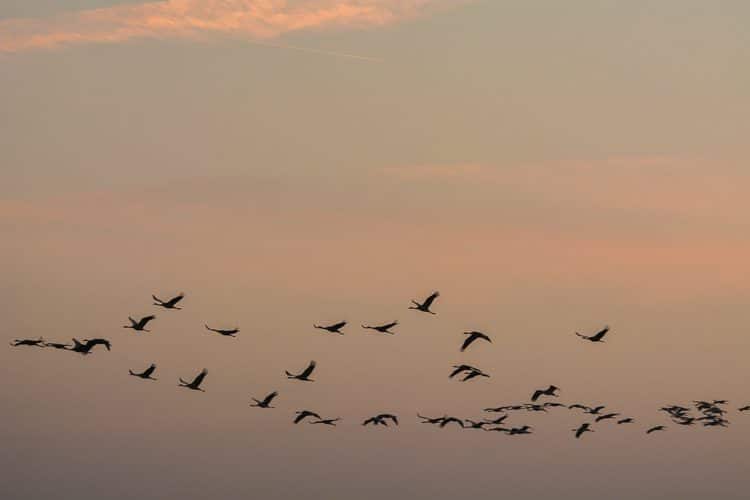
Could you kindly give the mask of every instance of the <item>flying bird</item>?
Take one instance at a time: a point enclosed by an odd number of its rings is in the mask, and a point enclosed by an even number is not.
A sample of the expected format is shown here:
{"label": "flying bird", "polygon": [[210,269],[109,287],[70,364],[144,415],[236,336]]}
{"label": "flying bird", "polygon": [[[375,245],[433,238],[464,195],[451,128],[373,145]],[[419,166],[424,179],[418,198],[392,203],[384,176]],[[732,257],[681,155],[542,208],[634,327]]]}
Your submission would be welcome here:
{"label": "flying bird", "polygon": [[464,424],[463,421],[457,418],[453,417],[444,417],[440,423],[439,422],[439,427],[442,428],[452,422],[457,424],[462,428],[464,428]]}
{"label": "flying bird", "polygon": [[558,397],[559,395],[555,393],[560,389],[554,385],[550,385],[547,389],[540,389],[535,391],[531,397],[531,401],[535,403],[541,395]]}
{"label": "flying bird", "polygon": [[596,416],[595,422],[599,422],[603,420],[613,419],[614,418],[620,415],[619,413],[609,413],[607,414],[601,415],[597,417]]}
{"label": "flying bird", "polygon": [[417,417],[423,420],[422,421],[421,423],[436,424],[440,424],[446,418],[445,416],[441,417],[434,418],[428,417],[423,416],[417,413]]}
{"label": "flying bird", "polygon": [[449,378],[452,378],[459,374],[463,372],[467,372],[480,371],[479,369],[467,364],[462,364],[460,365],[455,365],[453,366],[454,370],[450,373]]}
{"label": "flying bird", "polygon": [[288,379],[294,379],[302,381],[308,381],[312,382],[313,380],[308,377],[313,373],[313,372],[316,367],[316,363],[313,359],[309,364],[302,372],[296,375],[293,374],[288,371],[285,371]]}
{"label": "flying bird", "polygon": [[43,347],[51,347],[55,349],[68,350],[71,346],[70,344],[62,343],[48,342],[44,342]]}
{"label": "flying bird", "polygon": [[369,329],[374,330],[380,333],[394,334],[396,333],[389,330],[398,325],[398,321],[393,321],[393,322],[381,325],[376,326],[360,325],[365,329]]}
{"label": "flying bird", "polygon": [[531,434],[532,427],[528,426],[529,425],[525,425],[521,427],[516,427],[508,429],[507,432],[510,435],[527,434]]}
{"label": "flying bird", "polygon": [[132,370],[128,370],[130,375],[144,379],[157,380],[151,376],[156,369],[156,365],[152,363],[147,369],[140,373],[133,372]]}
{"label": "flying bird", "polygon": [[250,398],[256,403],[249,405],[253,407],[266,408],[275,408],[269,405],[275,397],[278,396],[278,392],[274,391],[266,396],[263,400],[259,400],[255,398]]}
{"label": "flying bird", "polygon": [[85,355],[89,354],[93,348],[97,345],[104,345],[107,350],[111,350],[111,344],[108,340],[100,338],[91,339],[89,340],[85,339],[81,341],[76,340],[78,339],[72,338],[74,345],[69,350]]}
{"label": "flying bird", "polygon": [[347,321],[342,321],[337,323],[326,326],[317,325],[313,325],[316,329],[320,329],[325,330],[331,333],[337,333],[341,335],[345,334],[341,330],[347,323]]}
{"label": "flying bird", "polygon": [[302,410],[295,412],[296,416],[292,423],[297,424],[303,420],[308,417],[313,417],[319,420],[322,418],[319,414],[308,410]]}
{"label": "flying bird", "polygon": [[441,295],[436,291],[424,300],[421,304],[414,300],[410,301],[415,305],[409,307],[409,309],[414,309],[422,312],[429,313],[434,315],[435,314],[430,308],[435,299]]}
{"label": "flying bird", "polygon": [[10,345],[15,347],[22,346],[29,346],[44,347],[44,341],[42,337],[36,340],[32,339],[16,339],[11,342]]}
{"label": "flying bird", "polygon": [[748,406],[745,406],[738,408],[738,411],[743,412],[750,411],[750,405],[746,405]]}
{"label": "flying bird", "polygon": [[575,332],[577,336],[589,341],[594,342],[603,342],[603,337],[609,332],[609,327],[605,326],[602,330],[598,331],[595,335],[589,336],[583,335],[578,332]]}
{"label": "flying bird", "polygon": [[491,343],[491,339],[486,334],[476,331],[471,331],[469,332],[464,332],[464,335],[468,335],[461,346],[460,351],[463,352],[476,340],[481,339]]}
{"label": "flying bird", "polygon": [[595,432],[590,427],[590,423],[584,423],[576,429],[573,429],[573,432],[575,432],[575,436],[576,438],[580,438],[585,432]]}
{"label": "flying bird", "polygon": [[361,425],[366,426],[372,424],[376,426],[379,425],[384,426],[388,426],[387,420],[391,420],[395,425],[398,425],[398,420],[397,416],[390,414],[379,414],[369,418],[365,420]]}
{"label": "flying bird", "polygon": [[658,425],[648,429],[646,432],[646,434],[650,434],[650,433],[658,431],[662,431],[666,430],[666,427],[662,425]]}
{"label": "flying bird", "polygon": [[154,301],[153,305],[159,306],[168,309],[183,309],[175,305],[180,302],[184,297],[184,293],[180,293],[180,294],[166,301],[161,300],[156,295],[151,295]]}
{"label": "flying bird", "polygon": [[336,423],[342,419],[340,418],[335,418],[333,419],[318,419],[317,421],[309,422],[312,424],[320,424],[332,426],[336,426]]}
{"label": "flying bird", "polygon": [[179,380],[180,382],[179,387],[185,387],[189,389],[205,392],[205,390],[200,387],[204,379],[207,374],[207,370],[204,368],[194,379],[190,384],[181,378]]}
{"label": "flying bird", "polygon": [[123,328],[128,328],[132,329],[136,331],[141,331],[150,332],[150,330],[145,329],[145,326],[151,321],[157,317],[154,315],[149,315],[142,318],[137,321],[131,317],[128,317],[131,324],[123,326]]}
{"label": "flying bird", "polygon": [[488,378],[490,377],[490,375],[478,369],[475,369],[468,372],[461,381],[465,382],[474,378],[480,376]]}
{"label": "flying bird", "polygon": [[207,324],[204,324],[205,328],[210,331],[213,332],[217,333],[224,336],[235,337],[236,334],[240,331],[239,328],[227,329],[217,329],[209,327]]}
{"label": "flying bird", "polygon": [[618,426],[620,424],[634,423],[634,419],[630,417],[626,417],[628,418],[621,419],[617,421]]}

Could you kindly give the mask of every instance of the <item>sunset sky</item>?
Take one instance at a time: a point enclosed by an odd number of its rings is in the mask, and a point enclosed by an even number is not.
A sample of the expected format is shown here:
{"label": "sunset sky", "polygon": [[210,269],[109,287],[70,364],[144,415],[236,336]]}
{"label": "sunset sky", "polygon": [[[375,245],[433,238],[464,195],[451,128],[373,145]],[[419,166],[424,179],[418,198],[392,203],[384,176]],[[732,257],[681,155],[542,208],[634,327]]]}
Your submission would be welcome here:
{"label": "sunset sky", "polygon": [[[0,0],[0,307],[6,340],[43,337],[54,342],[105,336],[114,346],[86,356],[50,349],[0,349],[2,414],[0,430],[0,496],[4,499],[310,499],[666,499],[747,499],[750,416],[735,409],[750,403],[748,310],[750,266],[750,3],[740,0],[570,0],[168,0]],[[484,407],[526,402],[536,388],[560,386],[562,403],[600,404],[637,420],[632,427],[601,423],[580,441],[570,431],[591,418],[567,409],[511,416],[512,425],[534,425],[535,434],[517,437],[420,425],[415,414],[480,419]],[[729,399],[727,429],[680,428],[657,409],[697,399]],[[335,428],[290,424],[294,411],[305,408],[344,420]],[[473,363],[492,377],[464,383],[446,378],[456,363]],[[403,423],[396,429],[363,428],[360,421],[380,412],[398,413]],[[182,311],[157,310],[149,297],[186,293]],[[283,370],[299,371],[313,358],[319,363],[312,385],[288,380]],[[206,367],[205,394],[177,388],[177,377],[190,378]],[[123,329],[128,317],[156,313],[150,334]],[[435,290],[441,291],[432,316],[406,309]],[[400,320],[394,337],[368,333],[358,325]],[[494,341],[458,351],[467,329],[488,333]],[[592,333],[606,324],[613,329],[604,344],[577,339],[575,331]],[[342,337],[312,329],[312,323],[350,321]],[[250,399],[279,392],[275,410],[249,408]],[[236,339],[208,335],[202,324],[242,329]],[[155,383],[127,376],[153,362],[158,366]],[[667,424],[667,432],[645,436],[646,427]]]}

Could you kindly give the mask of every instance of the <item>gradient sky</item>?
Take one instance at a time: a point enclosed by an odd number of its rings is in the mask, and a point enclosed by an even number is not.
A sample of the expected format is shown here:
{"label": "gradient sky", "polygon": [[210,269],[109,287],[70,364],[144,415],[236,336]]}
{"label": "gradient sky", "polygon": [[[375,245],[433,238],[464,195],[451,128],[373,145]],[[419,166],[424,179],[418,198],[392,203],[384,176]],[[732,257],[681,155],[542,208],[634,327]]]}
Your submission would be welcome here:
{"label": "gradient sky", "polygon": [[[2,349],[0,355],[2,415],[0,460],[2,499],[305,499],[600,498],[746,499],[750,417],[732,413],[729,429],[676,429],[645,437],[645,427],[668,422],[660,405],[726,397],[733,408],[750,402],[747,384],[750,227],[750,145],[750,4],[744,1],[256,0],[175,0],[149,3],[111,0],[0,0],[0,270],[0,306],[6,339],[43,336],[51,340],[104,336],[114,348],[85,357],[48,349]],[[639,421],[633,428],[599,425],[596,432],[576,441],[569,430],[587,419],[566,409],[545,415],[513,415],[513,424],[534,424],[537,433],[519,438],[420,426],[414,413],[480,418],[482,407],[525,402],[534,388],[560,385],[563,401],[604,404]],[[158,311],[151,335],[120,329],[127,317],[152,312],[150,293],[165,295],[185,291],[184,311]],[[290,425],[292,412],[303,407],[345,419],[336,429]],[[446,379],[451,364],[469,361],[493,375],[466,385]],[[360,428],[361,419],[382,411],[400,414],[399,430]],[[410,300],[440,289],[435,318],[406,310]],[[319,364],[314,385],[286,381],[282,371],[300,369],[312,358]],[[459,354],[462,330],[485,330],[495,341]],[[394,337],[364,334],[357,325],[398,319],[402,323]],[[207,367],[206,394],[177,389],[177,377],[188,377]],[[606,323],[613,328],[607,344],[580,342],[573,331],[592,332]],[[344,337],[324,335],[310,325],[344,319],[352,323]],[[275,389],[281,393],[274,411],[251,410],[246,403]],[[202,323],[243,329],[236,340],[206,335]],[[156,362],[158,382],[144,382],[126,374]]]}

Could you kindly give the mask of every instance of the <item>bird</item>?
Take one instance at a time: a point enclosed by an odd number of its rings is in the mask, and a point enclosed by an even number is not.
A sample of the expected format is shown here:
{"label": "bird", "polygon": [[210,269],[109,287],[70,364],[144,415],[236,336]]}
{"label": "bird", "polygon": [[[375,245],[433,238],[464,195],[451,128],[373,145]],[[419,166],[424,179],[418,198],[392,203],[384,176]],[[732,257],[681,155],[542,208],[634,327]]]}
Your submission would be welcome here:
{"label": "bird", "polygon": [[313,359],[306,368],[300,373],[296,375],[293,374],[288,371],[285,371],[288,379],[294,379],[302,381],[308,381],[313,382],[313,380],[309,378],[316,366],[316,363]]}
{"label": "bird", "polygon": [[468,335],[461,346],[460,351],[463,352],[476,340],[481,339],[491,343],[490,337],[483,333],[476,331],[471,331],[469,332],[464,332],[464,335]]}
{"label": "bird", "polygon": [[583,335],[578,332],[575,332],[577,336],[589,341],[594,342],[603,342],[603,337],[609,332],[609,327],[605,326],[602,330],[598,331],[595,335],[589,336]]}
{"label": "bird", "polygon": [[591,408],[586,408],[583,412],[593,415],[597,415],[605,408],[604,404],[599,406]]}
{"label": "bird", "polygon": [[295,412],[296,416],[292,423],[297,424],[303,420],[308,417],[314,417],[319,420],[322,418],[318,413],[307,410],[302,410]]}
{"label": "bird", "polygon": [[345,334],[341,330],[347,323],[347,321],[342,321],[337,323],[326,326],[317,325],[313,325],[316,329],[320,329],[325,330],[331,333],[337,333],[341,335]]}
{"label": "bird", "polygon": [[490,377],[490,375],[478,369],[475,369],[468,372],[461,381],[464,382],[472,379],[476,377],[480,376],[488,378]]}
{"label": "bird", "polygon": [[646,432],[646,434],[650,434],[650,433],[658,431],[662,431],[666,430],[666,427],[662,425],[658,425],[648,429]]}
{"label": "bird", "polygon": [[309,422],[312,424],[322,424],[332,426],[336,426],[336,423],[342,419],[340,418],[335,418],[333,419],[318,419],[317,421]]}
{"label": "bird", "polygon": [[43,347],[51,347],[55,349],[67,350],[71,347],[70,344],[62,343],[48,342],[44,342]]}
{"label": "bird", "polygon": [[489,425],[499,425],[505,421],[508,417],[508,415],[507,414],[499,417],[493,420],[485,420],[485,422]]}
{"label": "bird", "polygon": [[452,378],[461,373],[467,371],[467,372],[480,371],[479,369],[467,364],[462,364],[460,365],[455,365],[453,366],[454,370],[450,373],[449,378]]}
{"label": "bird", "polygon": [[617,422],[618,426],[620,424],[634,423],[634,419],[630,417],[629,417],[618,420]]}
{"label": "bird", "polygon": [[44,347],[44,341],[42,337],[38,339],[16,339],[11,342],[10,345],[15,347],[22,346],[29,346]]}
{"label": "bird", "polygon": [[584,423],[576,429],[572,429],[573,432],[575,432],[575,436],[576,438],[580,438],[585,432],[595,432],[590,427],[590,423]]}
{"label": "bird", "polygon": [[750,411],[750,405],[748,405],[738,408],[738,411],[743,412]]}
{"label": "bird", "polygon": [[387,420],[391,420],[395,425],[398,425],[398,419],[396,415],[390,414],[379,414],[365,420],[361,425],[366,426],[370,424],[376,425],[388,426]]}
{"label": "bird", "polygon": [[128,370],[130,375],[144,379],[157,380],[151,376],[156,369],[156,365],[152,363],[147,369],[140,373],[133,372],[132,370]]}
{"label": "bird", "polygon": [[180,294],[166,301],[161,300],[156,295],[151,295],[154,301],[153,305],[159,306],[168,309],[183,309],[175,305],[180,302],[184,297],[184,293],[180,293]]}
{"label": "bird", "polygon": [[525,425],[521,427],[516,427],[508,429],[507,432],[510,435],[527,434],[531,434],[532,427],[528,426],[529,425]]}
{"label": "bird", "polygon": [[209,327],[207,324],[204,324],[205,328],[210,331],[213,332],[217,333],[224,336],[235,337],[236,334],[240,331],[239,328],[227,329],[217,329]]}
{"label": "bird", "polygon": [[435,291],[420,304],[420,303],[414,300],[410,301],[415,305],[409,307],[409,309],[412,309],[431,314],[435,315],[436,313],[430,310],[430,308],[435,299],[440,296],[439,292]]}
{"label": "bird", "polygon": [[547,389],[540,389],[535,391],[531,398],[532,403],[538,400],[537,399],[543,395],[557,397],[556,391],[560,389],[554,385],[550,385]]}
{"label": "bird", "polygon": [[89,354],[93,348],[97,345],[104,345],[107,350],[111,350],[111,344],[108,340],[99,338],[91,339],[89,340],[85,339],[81,341],[76,340],[78,339],[72,338],[74,345],[69,350],[85,355]]}
{"label": "bird", "polygon": [[443,428],[447,425],[452,422],[457,424],[462,428],[464,428],[464,424],[463,421],[457,418],[453,417],[444,417],[440,423],[439,422],[439,427]]}
{"label": "bird", "polygon": [[207,374],[207,370],[204,368],[194,379],[190,384],[181,378],[179,380],[180,382],[179,387],[185,387],[189,389],[196,390],[203,392],[206,392],[200,386],[204,379]]}
{"label": "bird", "polygon": [[417,413],[417,417],[423,420],[422,421],[421,423],[438,424],[439,424],[447,417],[439,417],[435,418],[427,417],[421,415]]}
{"label": "bird", "polygon": [[275,397],[278,396],[278,392],[274,391],[266,396],[263,400],[259,400],[255,398],[250,398],[256,403],[249,405],[253,407],[266,408],[275,408],[269,405]]}
{"label": "bird", "polygon": [[609,413],[607,414],[601,415],[597,417],[596,416],[595,422],[599,422],[603,420],[613,419],[614,418],[620,415],[619,413]]}
{"label": "bird", "polygon": [[123,328],[130,328],[136,331],[141,331],[150,332],[150,330],[145,329],[145,326],[151,321],[157,317],[154,315],[150,315],[143,317],[137,321],[131,317],[128,317],[131,324],[123,326]]}
{"label": "bird", "polygon": [[380,333],[395,334],[394,332],[390,331],[390,329],[398,325],[398,321],[393,321],[393,322],[381,325],[376,326],[360,325],[365,329],[375,330]]}

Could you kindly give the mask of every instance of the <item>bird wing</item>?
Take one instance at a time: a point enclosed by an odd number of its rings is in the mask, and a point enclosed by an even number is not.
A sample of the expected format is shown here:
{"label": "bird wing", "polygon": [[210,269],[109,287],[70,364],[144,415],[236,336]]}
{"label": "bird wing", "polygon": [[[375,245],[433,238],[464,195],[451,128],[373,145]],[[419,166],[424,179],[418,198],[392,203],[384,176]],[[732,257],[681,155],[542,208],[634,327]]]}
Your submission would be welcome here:
{"label": "bird wing", "polygon": [[310,376],[314,370],[316,366],[316,362],[314,360],[309,363],[309,364],[307,368],[298,376],[301,378],[306,378]]}
{"label": "bird wing", "polygon": [[204,368],[195,378],[191,384],[197,387],[201,384],[207,374],[207,369]]}
{"label": "bird wing", "polygon": [[337,330],[341,328],[347,324],[347,322],[345,321],[341,321],[341,322],[333,324],[326,328],[333,330]]}
{"label": "bird wing", "polygon": [[594,335],[589,338],[590,340],[594,341],[598,341],[602,339],[607,333],[609,331],[609,327],[605,325],[605,327]]}
{"label": "bird wing", "polygon": [[429,308],[434,301],[440,295],[437,291],[425,299],[424,303],[421,305],[425,308]]}
{"label": "bird wing", "polygon": [[279,392],[275,391],[266,396],[266,397],[263,401],[264,404],[270,404],[270,402],[279,394],[277,393]]}
{"label": "bird wing", "polygon": [[138,327],[141,328],[145,327],[149,322],[156,318],[156,316],[154,315],[149,315],[140,319],[137,324]]}
{"label": "bird wing", "polygon": [[386,330],[398,325],[398,321],[394,321],[392,322],[381,326],[381,328],[382,328]]}
{"label": "bird wing", "polygon": [[184,294],[179,294],[168,301],[167,300],[166,305],[173,306],[177,304],[179,302],[184,298]]}
{"label": "bird wing", "polygon": [[545,392],[542,390],[536,390],[533,394],[531,398],[532,403],[533,402],[537,401],[537,399]]}
{"label": "bird wing", "polygon": [[154,373],[156,366],[155,364],[151,364],[141,375],[147,377]]}
{"label": "bird wing", "polygon": [[163,301],[156,296],[152,294],[152,299],[160,304],[164,304],[164,301]]}
{"label": "bird wing", "polygon": [[460,349],[461,352],[465,351],[466,348],[478,338],[474,333],[471,333],[464,341]]}

